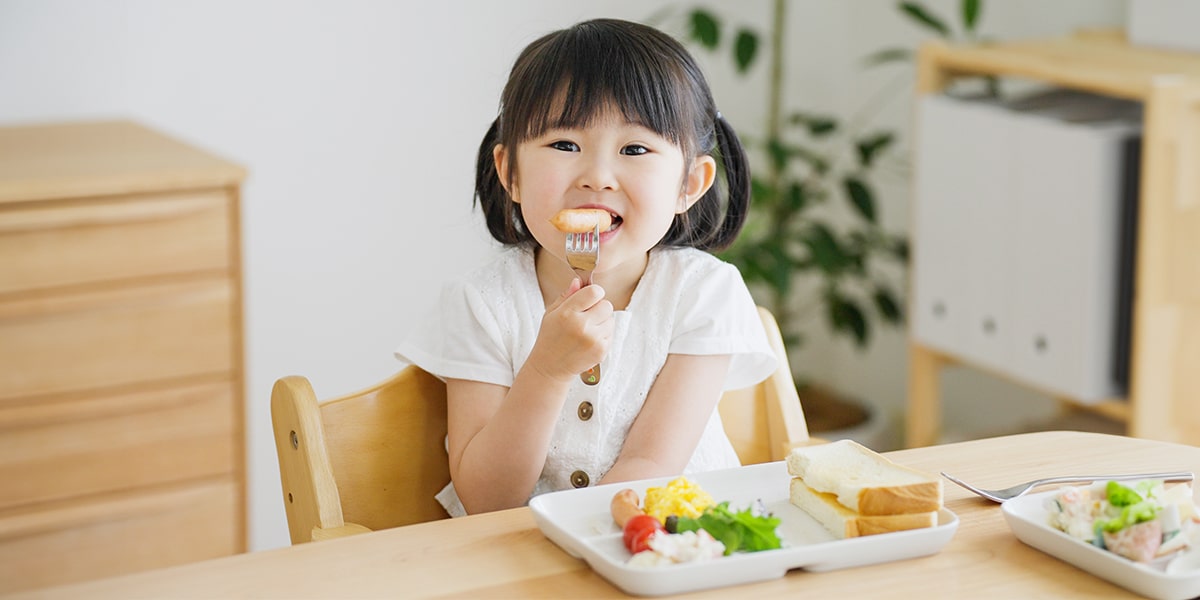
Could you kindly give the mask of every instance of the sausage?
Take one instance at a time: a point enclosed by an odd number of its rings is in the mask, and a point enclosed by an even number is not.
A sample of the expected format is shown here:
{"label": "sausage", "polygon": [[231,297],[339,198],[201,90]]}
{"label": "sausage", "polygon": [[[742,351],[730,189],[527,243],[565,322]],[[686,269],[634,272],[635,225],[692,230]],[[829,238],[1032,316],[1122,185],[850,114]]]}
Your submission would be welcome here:
{"label": "sausage", "polygon": [[601,232],[610,228],[612,224],[612,218],[608,211],[601,209],[565,209],[556,214],[550,221],[558,230],[567,233],[580,233],[592,231],[598,226]]}
{"label": "sausage", "polygon": [[639,505],[640,500],[638,494],[631,489],[626,488],[619,491],[615,494],[611,502],[611,510],[614,520],[619,527],[624,528],[625,524],[633,517],[644,513]]}

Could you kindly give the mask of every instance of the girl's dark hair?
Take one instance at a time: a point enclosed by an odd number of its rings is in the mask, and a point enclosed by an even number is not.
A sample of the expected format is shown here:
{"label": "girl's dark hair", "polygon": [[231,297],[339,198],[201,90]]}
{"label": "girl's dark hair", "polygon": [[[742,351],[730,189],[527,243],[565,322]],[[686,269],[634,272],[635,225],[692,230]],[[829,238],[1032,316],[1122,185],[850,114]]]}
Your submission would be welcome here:
{"label": "girl's dark hair", "polygon": [[729,195],[724,199],[720,176],[709,191],[685,213],[678,215],[658,245],[695,247],[706,250],[721,250],[733,242],[745,221],[750,197],[750,183],[747,157],[733,128],[719,115],[706,80],[690,54],[673,38],[651,27],[627,21],[598,18],[547,35],[531,43],[517,58],[501,97],[500,114],[484,136],[477,158],[475,200],[482,209],[491,235],[503,244],[535,243],[523,219],[519,205],[511,201],[494,167],[493,150],[499,144],[509,149],[510,178],[517,170],[516,144],[538,136],[552,128],[585,126],[610,106],[621,110],[626,120],[647,127],[681,147],[687,166],[699,155],[718,154]]}

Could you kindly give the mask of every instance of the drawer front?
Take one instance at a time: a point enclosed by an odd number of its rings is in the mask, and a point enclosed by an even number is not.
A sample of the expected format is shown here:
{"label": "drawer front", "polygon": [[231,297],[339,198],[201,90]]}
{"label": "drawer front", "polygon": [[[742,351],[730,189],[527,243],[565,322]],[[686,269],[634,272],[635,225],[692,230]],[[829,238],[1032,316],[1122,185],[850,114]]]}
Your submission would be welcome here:
{"label": "drawer front", "polygon": [[86,504],[56,507],[42,512],[0,516],[0,594],[135,572],[234,554],[244,550],[240,514],[240,489],[231,478],[186,487],[124,496]]}
{"label": "drawer front", "polygon": [[232,260],[231,227],[232,195],[223,189],[169,194],[20,204],[16,206],[0,206],[0,294],[29,291],[150,276],[230,268]]}
{"label": "drawer front", "polygon": [[234,295],[230,281],[218,279],[124,289],[78,296],[0,303],[0,401],[39,395],[65,393],[206,374],[230,373],[234,368]]}
{"label": "drawer front", "polygon": [[233,474],[241,443],[233,383],[225,381],[126,394],[20,406],[0,406],[0,482],[0,511],[16,506],[136,488],[143,486]]}

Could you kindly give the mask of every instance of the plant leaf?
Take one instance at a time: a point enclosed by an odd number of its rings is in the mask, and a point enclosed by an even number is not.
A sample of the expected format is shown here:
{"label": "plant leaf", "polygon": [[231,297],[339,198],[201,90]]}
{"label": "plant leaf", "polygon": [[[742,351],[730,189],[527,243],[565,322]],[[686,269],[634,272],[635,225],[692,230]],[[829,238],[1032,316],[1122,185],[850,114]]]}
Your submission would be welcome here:
{"label": "plant leaf", "polygon": [[845,270],[846,266],[852,261],[838,242],[833,232],[825,225],[821,223],[815,223],[806,231],[801,240],[808,249],[811,259],[815,266],[828,275],[835,276]]}
{"label": "plant leaf", "polygon": [[894,48],[877,51],[864,58],[862,62],[864,67],[872,67],[894,62],[907,62],[911,60],[913,56],[913,52],[909,49],[905,48]]}
{"label": "plant leaf", "polygon": [[734,48],[734,58],[738,73],[745,73],[753,62],[756,56],[759,43],[759,38],[754,32],[747,29],[741,29],[736,33]]}
{"label": "plant leaf", "polygon": [[794,183],[788,188],[787,201],[787,207],[793,213],[802,211],[807,203],[807,195],[804,186],[799,183]]}
{"label": "plant leaf", "polygon": [[855,176],[851,175],[846,177],[843,182],[848,198],[859,214],[870,223],[874,224],[876,221],[875,203],[873,194],[869,187],[862,180]]}
{"label": "plant leaf", "polygon": [[752,202],[758,205],[765,206],[773,205],[777,195],[776,191],[772,185],[760,177],[751,177],[751,194]]}
{"label": "plant leaf", "polygon": [[873,299],[876,307],[879,312],[886,321],[894,325],[901,323],[903,319],[901,308],[899,303],[891,291],[882,286],[878,286],[873,295]]}
{"label": "plant leaf", "polygon": [[778,240],[766,248],[771,263],[769,267],[767,283],[781,296],[785,296],[790,292],[792,283],[793,265],[782,244],[782,240]]}
{"label": "plant leaf", "polygon": [[800,159],[811,166],[813,170],[822,175],[828,173],[830,166],[830,161],[824,156],[807,148],[799,146],[795,146],[786,149],[788,154]]}
{"label": "plant leaf", "polygon": [[767,150],[771,160],[772,166],[774,172],[780,172],[785,169],[789,160],[790,151],[778,138],[774,138],[768,141]]}
{"label": "plant leaf", "polygon": [[945,38],[950,37],[950,31],[943,21],[929,12],[921,5],[915,2],[901,2],[900,9],[919,24],[928,28],[934,31]]}
{"label": "plant leaf", "polygon": [[974,32],[981,12],[982,6],[981,0],[962,0],[961,7],[962,17],[965,30],[970,33]]}
{"label": "plant leaf", "polygon": [[838,126],[837,120],[833,117],[798,112],[790,114],[788,121],[792,125],[801,125],[807,127],[809,133],[815,137],[822,137],[834,132]]}
{"label": "plant leaf", "polygon": [[690,37],[704,47],[710,50],[714,49],[719,45],[720,33],[720,25],[716,18],[708,11],[701,9],[696,9],[691,12],[690,20],[691,24]]}
{"label": "plant leaf", "polygon": [[895,138],[894,134],[890,132],[881,132],[869,137],[864,138],[858,141],[857,147],[860,163],[863,167],[867,168],[871,167],[877,155],[888,148],[893,142]]}
{"label": "plant leaf", "polygon": [[863,311],[853,300],[843,296],[836,291],[830,290],[826,295],[829,312],[829,319],[835,331],[850,334],[859,348],[865,347],[869,336],[869,327]]}
{"label": "plant leaf", "polygon": [[732,263],[736,265],[742,273],[743,278],[748,282],[754,281],[769,282],[769,275],[753,253],[747,252],[743,254],[726,254]]}
{"label": "plant leaf", "polygon": [[898,259],[905,262],[909,261],[909,248],[908,241],[902,236],[896,236],[892,242],[891,250],[894,256]]}
{"label": "plant leaf", "polygon": [[785,348],[797,348],[803,345],[805,339],[804,336],[798,333],[786,333],[782,335]]}

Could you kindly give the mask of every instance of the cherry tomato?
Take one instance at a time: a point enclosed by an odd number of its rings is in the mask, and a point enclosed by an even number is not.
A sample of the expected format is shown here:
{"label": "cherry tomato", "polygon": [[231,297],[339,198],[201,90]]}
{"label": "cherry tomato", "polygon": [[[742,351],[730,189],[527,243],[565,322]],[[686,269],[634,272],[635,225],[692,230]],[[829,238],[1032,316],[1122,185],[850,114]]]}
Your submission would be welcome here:
{"label": "cherry tomato", "polygon": [[649,549],[649,540],[655,535],[666,530],[663,526],[654,516],[643,514],[632,517],[626,524],[623,531],[624,546],[633,554]]}

